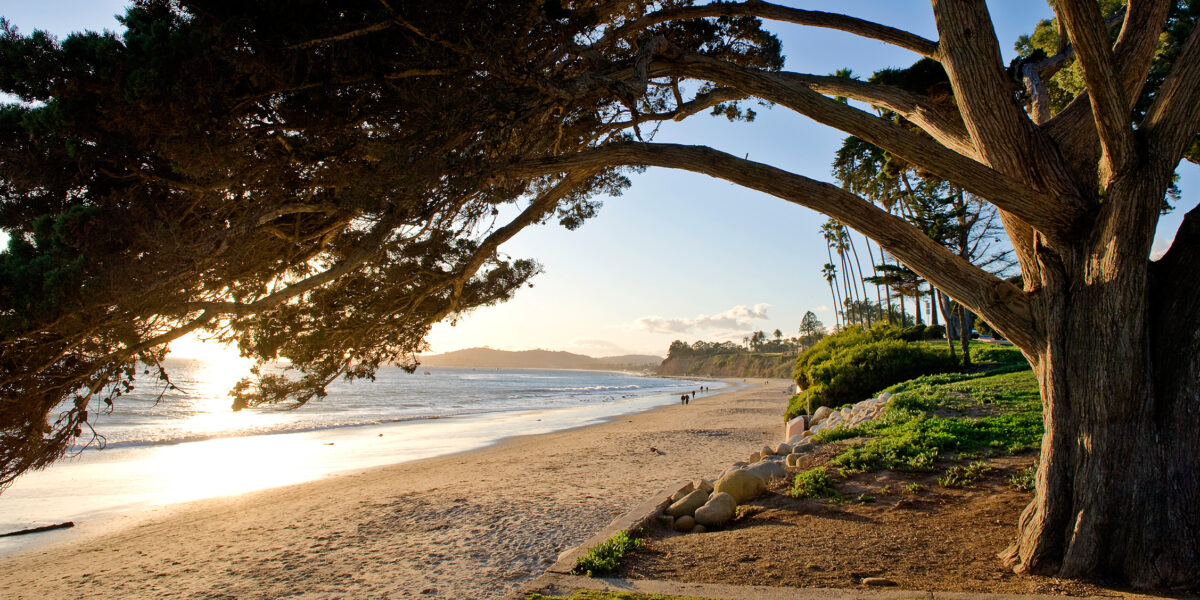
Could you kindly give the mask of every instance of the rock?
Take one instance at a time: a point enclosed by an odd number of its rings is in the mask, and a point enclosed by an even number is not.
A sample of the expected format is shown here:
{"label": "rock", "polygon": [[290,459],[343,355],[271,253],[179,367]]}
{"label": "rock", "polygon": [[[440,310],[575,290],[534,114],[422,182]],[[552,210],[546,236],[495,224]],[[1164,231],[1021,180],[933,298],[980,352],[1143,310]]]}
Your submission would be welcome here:
{"label": "rock", "polygon": [[752,463],[757,462],[762,456],[760,452],[751,453],[747,462]]}
{"label": "rock", "polygon": [[672,503],[676,502],[697,488],[692,483],[688,483],[688,484],[684,486],[678,491],[671,496],[671,501]]}
{"label": "rock", "polygon": [[812,438],[806,438],[805,442],[796,446],[793,450],[793,454],[805,454],[815,449],[816,444],[812,442]]}
{"label": "rock", "polygon": [[777,463],[781,463],[785,460],[785,456],[781,455],[777,455],[773,454],[768,456],[763,459],[763,461],[768,461]]}
{"label": "rock", "polygon": [[693,514],[696,509],[704,505],[708,498],[709,493],[702,490],[694,490],[669,506],[666,510],[666,514],[674,517],[678,520],[681,516]]}
{"label": "rock", "polygon": [[810,430],[805,431],[801,436],[801,439],[800,443],[805,443],[805,440],[809,440],[814,434],[814,430]]}
{"label": "rock", "polygon": [[809,429],[829,416],[833,411],[828,407],[822,406],[815,411],[810,420]]}
{"label": "rock", "polygon": [[706,503],[695,511],[695,519],[698,524],[708,527],[714,527],[722,525],[733,517],[737,504],[733,496],[726,492],[720,492],[712,495]]}
{"label": "rock", "polygon": [[764,492],[766,488],[764,479],[743,469],[738,469],[727,473],[714,484],[714,494],[725,492],[732,496],[737,504],[741,504],[756,497]]}
{"label": "rock", "polygon": [[675,520],[675,518],[669,515],[664,514],[660,516],[660,521],[665,528],[669,529],[673,529]]}
{"label": "rock", "polygon": [[773,448],[769,446],[764,445],[760,450],[759,454],[761,459],[771,455],[776,454]]}
{"label": "rock", "polygon": [[695,481],[693,485],[695,489],[702,490],[709,493],[713,492],[713,484],[706,479],[700,478]]}
{"label": "rock", "polygon": [[774,453],[776,455],[785,456],[791,453],[793,446],[787,442],[778,444]]}
{"label": "rock", "polygon": [[867,586],[878,587],[896,586],[896,583],[888,579],[880,577],[867,577],[862,580],[862,584]]}
{"label": "rock", "polygon": [[800,415],[788,421],[785,425],[785,438],[789,439],[801,433],[808,428],[808,421],[809,417],[806,415]]}
{"label": "rock", "polygon": [[785,462],[786,466],[794,468],[799,466],[799,461],[803,454],[794,453],[788,455]]}
{"label": "rock", "polygon": [[786,477],[787,474],[784,465],[777,461],[763,461],[750,466],[743,470],[763,479],[764,483],[768,482],[773,479]]}
{"label": "rock", "polygon": [[691,533],[703,533],[707,531],[706,527],[701,524],[696,524],[690,532]]}
{"label": "rock", "polygon": [[695,525],[695,519],[689,515],[679,517],[675,520],[674,527],[675,531],[686,532],[691,531]]}
{"label": "rock", "polygon": [[885,404],[889,401],[893,394],[885,392],[880,395],[877,399],[881,404]]}
{"label": "rock", "polygon": [[747,466],[749,463],[747,462],[740,461],[733,463],[732,467],[735,468],[739,468]]}

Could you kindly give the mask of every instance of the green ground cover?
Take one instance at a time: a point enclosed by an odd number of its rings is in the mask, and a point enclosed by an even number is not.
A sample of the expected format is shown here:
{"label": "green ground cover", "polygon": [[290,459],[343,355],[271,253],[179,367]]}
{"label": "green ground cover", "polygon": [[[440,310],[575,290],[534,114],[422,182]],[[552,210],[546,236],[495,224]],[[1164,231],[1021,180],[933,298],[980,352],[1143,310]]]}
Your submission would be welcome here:
{"label": "green ground cover", "polygon": [[582,557],[578,559],[573,569],[574,574],[584,575],[589,577],[603,575],[616,570],[622,558],[631,551],[641,547],[644,543],[644,539],[631,537],[627,532],[621,531],[604,542],[592,548]]}
{"label": "green ground cover", "polygon": [[[846,439],[858,439],[829,463],[845,473],[881,470],[930,471],[937,459],[970,459],[1006,455],[1037,448],[1043,434],[1041,408],[1036,379],[1032,371],[1013,365],[997,368],[1000,373],[942,374],[920,377],[888,388],[894,395],[882,416],[852,429],[838,428],[820,432],[815,437],[816,442],[828,442]],[[948,474],[947,481],[958,481],[954,475]]]}

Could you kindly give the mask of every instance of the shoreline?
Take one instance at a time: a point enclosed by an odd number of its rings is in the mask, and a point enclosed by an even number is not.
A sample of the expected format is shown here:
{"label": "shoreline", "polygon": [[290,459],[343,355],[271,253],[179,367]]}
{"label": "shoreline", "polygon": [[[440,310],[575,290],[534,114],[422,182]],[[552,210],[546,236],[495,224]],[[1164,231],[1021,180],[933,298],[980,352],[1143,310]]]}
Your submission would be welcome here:
{"label": "shoreline", "polygon": [[[596,424],[673,404],[675,395],[660,393],[580,406],[487,411],[446,416],[425,417],[244,435],[217,435],[208,438],[124,445],[89,451],[59,463],[46,470],[28,474],[0,497],[0,532],[14,531],[50,523],[75,522],[79,527],[37,535],[0,538],[0,558],[70,540],[91,531],[108,530],[110,522],[129,519],[134,513],[159,512],[178,504],[305,483],[350,472],[395,465],[486,448],[513,437],[553,433]],[[286,456],[287,460],[245,465],[244,457],[266,454]],[[728,387],[735,390],[745,386],[730,381]]]}
{"label": "shoreline", "polygon": [[64,595],[187,597],[207,598],[300,596],[315,598],[363,595],[442,597],[497,597],[543,571],[561,551],[578,544],[620,514],[670,483],[700,476],[711,477],[746,452],[778,438],[786,380],[756,380],[739,390],[703,395],[687,406],[671,404],[554,432],[509,437],[480,449],[333,475],[305,483],[169,506],[112,520],[103,528],[86,528],[70,539],[0,558],[0,582],[20,597],[56,597]]}

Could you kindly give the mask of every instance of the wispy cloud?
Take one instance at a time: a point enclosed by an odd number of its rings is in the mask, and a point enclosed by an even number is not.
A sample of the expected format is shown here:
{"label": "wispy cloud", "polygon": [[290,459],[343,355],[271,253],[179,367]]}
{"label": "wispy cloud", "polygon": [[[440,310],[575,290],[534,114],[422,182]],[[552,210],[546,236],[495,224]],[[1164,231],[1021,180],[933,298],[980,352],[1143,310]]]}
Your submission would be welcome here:
{"label": "wispy cloud", "polygon": [[637,328],[654,333],[679,334],[718,330],[744,330],[753,328],[753,321],[767,319],[768,304],[762,303],[749,307],[739,305],[721,313],[713,315],[702,315],[692,318],[666,318],[659,316],[650,316],[639,318],[635,323]]}

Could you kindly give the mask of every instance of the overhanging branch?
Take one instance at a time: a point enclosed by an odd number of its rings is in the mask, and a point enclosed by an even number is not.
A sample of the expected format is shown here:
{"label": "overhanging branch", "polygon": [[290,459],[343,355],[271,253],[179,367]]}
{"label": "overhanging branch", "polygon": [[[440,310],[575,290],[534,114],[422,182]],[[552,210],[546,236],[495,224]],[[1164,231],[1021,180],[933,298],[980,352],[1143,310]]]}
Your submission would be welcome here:
{"label": "overhanging branch", "polygon": [[602,46],[635,32],[668,21],[717,17],[749,16],[807,26],[834,29],[877,40],[903,48],[929,58],[936,58],[938,43],[906,31],[865,20],[841,14],[792,8],[755,0],[740,3],[713,3],[704,5],[661,10],[632,21],[607,33],[598,45]]}
{"label": "overhanging branch", "polygon": [[622,165],[646,165],[688,170],[718,178],[772,195],[836,218],[873,239],[923,277],[985,317],[1010,339],[1023,347],[1031,347],[1038,336],[1025,295],[1014,286],[974,266],[935,242],[904,221],[855,195],[830,184],[816,181],[772,166],[736,157],[705,146],[627,142],[608,145],[570,155],[527,162],[505,168],[503,172],[517,176],[528,176]]}
{"label": "overhanging branch", "polygon": [[1057,196],[1034,188],[1028,183],[1015,180],[992,168],[888,121],[826,97],[806,86],[792,74],[754,70],[701,56],[687,56],[664,62],[662,68],[674,74],[712,81],[779,104],[822,123],[863,139],[964,188],[1022,219],[1052,237],[1073,227],[1075,219],[1083,213],[1082,206],[1068,202],[1075,196]]}

